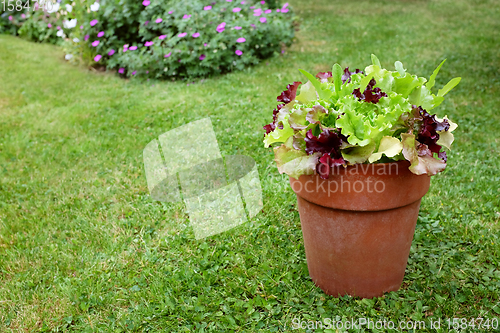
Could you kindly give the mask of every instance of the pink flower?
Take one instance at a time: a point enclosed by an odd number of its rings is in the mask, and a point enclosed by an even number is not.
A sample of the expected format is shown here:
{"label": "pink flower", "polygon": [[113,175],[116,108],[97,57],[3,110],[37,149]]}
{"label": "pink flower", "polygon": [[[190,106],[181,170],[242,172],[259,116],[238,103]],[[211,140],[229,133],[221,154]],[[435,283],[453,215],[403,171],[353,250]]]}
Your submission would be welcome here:
{"label": "pink flower", "polygon": [[262,13],[262,9],[259,8],[254,10],[254,14],[252,15],[256,16],[260,16]]}
{"label": "pink flower", "polygon": [[244,53],[240,50],[236,50],[235,53],[236,55],[240,56]]}
{"label": "pink flower", "polygon": [[172,52],[170,52],[163,57],[167,58],[170,57]]}
{"label": "pink flower", "polygon": [[247,2],[244,1],[239,2],[243,5]]}
{"label": "pink flower", "polygon": [[132,46],[127,49],[131,51],[138,49],[137,48],[137,46]]}
{"label": "pink flower", "polygon": [[191,15],[185,14],[183,17],[183,19],[188,19],[192,16]]}
{"label": "pink flower", "polygon": [[201,61],[205,59],[207,57],[203,54],[199,57],[200,61]]}
{"label": "pink flower", "polygon": [[82,24],[80,27],[81,30],[84,28]]}
{"label": "pink flower", "polygon": [[200,35],[200,33],[198,32],[195,33],[191,36],[194,38],[198,38]]}
{"label": "pink flower", "polygon": [[92,42],[92,46],[95,47],[97,47],[99,45],[100,41],[98,40],[94,40],[96,41]]}
{"label": "pink flower", "polygon": [[162,40],[166,38],[168,36],[164,35],[161,35],[157,38],[161,40]]}
{"label": "pink flower", "polygon": [[8,17],[9,21],[12,21],[14,19],[12,18],[14,17],[10,16]]}
{"label": "pink flower", "polygon": [[153,45],[154,44],[153,41],[147,41],[146,43],[145,41],[145,46],[148,47]]}
{"label": "pink flower", "polygon": [[180,38],[184,37],[188,34],[185,32],[183,33],[179,33],[178,36]]}
{"label": "pink flower", "polygon": [[154,21],[157,23],[161,23],[163,21],[162,18],[159,18]]}
{"label": "pink flower", "polygon": [[169,11],[168,14],[172,14],[174,11]]}
{"label": "pink flower", "polygon": [[98,22],[99,21],[95,19],[91,21],[90,22],[90,26],[95,26]]}
{"label": "pink flower", "polygon": [[234,13],[239,12],[241,11],[241,8],[237,7],[235,8],[233,8],[233,12],[236,12]]}
{"label": "pink flower", "polygon": [[21,13],[21,18],[25,19],[26,17],[27,16],[23,13],[22,15]]}
{"label": "pink flower", "polygon": [[209,45],[206,43],[204,43],[204,46],[207,47]]}
{"label": "pink flower", "polygon": [[131,74],[131,75],[135,75],[137,71],[133,71]]}
{"label": "pink flower", "polygon": [[239,30],[243,28],[240,26],[235,26],[234,28],[235,30]]}
{"label": "pink flower", "polygon": [[225,29],[226,24],[227,23],[223,22],[217,26],[216,31],[220,33],[224,31]]}
{"label": "pink flower", "polygon": [[247,40],[245,38],[241,37],[237,39],[236,42],[241,43],[245,42]]}
{"label": "pink flower", "polygon": [[272,10],[270,9],[268,9],[263,12],[266,14],[268,14],[272,12]]}
{"label": "pink flower", "polygon": [[225,0],[228,2],[232,2],[232,0]]}
{"label": "pink flower", "polygon": [[61,27],[59,26],[55,27],[58,29],[56,30],[61,30]]}
{"label": "pink flower", "polygon": [[147,26],[148,25],[150,21],[145,21],[144,26]]}
{"label": "pink flower", "polygon": [[127,44],[123,45],[124,52],[125,51],[128,49],[128,45]]}
{"label": "pink flower", "polygon": [[250,24],[250,26],[255,28],[257,26],[254,24]]}
{"label": "pink flower", "polygon": [[288,5],[288,3],[285,3],[282,8],[286,8]]}
{"label": "pink flower", "polygon": [[255,6],[251,6],[248,8],[253,9],[255,8]]}
{"label": "pink flower", "polygon": [[89,35],[85,35],[84,40],[85,41],[87,41],[89,39]]}
{"label": "pink flower", "polygon": [[143,5],[147,7],[149,4],[150,6],[150,1],[148,0],[144,0],[142,3]]}
{"label": "pink flower", "polygon": [[287,13],[289,11],[288,8],[282,8],[281,11],[283,13]]}
{"label": "pink flower", "polygon": [[118,71],[118,73],[123,74],[124,72],[124,68],[120,68]]}
{"label": "pink flower", "polygon": [[280,9],[276,9],[277,12],[280,12]]}
{"label": "pink flower", "polygon": [[115,52],[115,51],[116,50],[112,49],[108,52],[108,56],[112,56]]}
{"label": "pink flower", "polygon": [[52,28],[52,27],[51,23],[48,23],[47,27],[48,25],[48,28]]}
{"label": "pink flower", "polygon": [[102,31],[98,33],[97,36],[98,37],[103,37],[104,35],[104,31]]}
{"label": "pink flower", "polygon": [[97,62],[102,58],[102,56],[98,54],[98,56],[97,54],[94,58],[94,61]]}
{"label": "pink flower", "polygon": [[260,2],[263,6],[265,3],[265,1],[260,1]]}
{"label": "pink flower", "polygon": [[212,9],[212,6],[208,5],[210,6],[206,6],[205,5],[204,10],[207,11]]}
{"label": "pink flower", "polygon": [[265,23],[267,21],[266,17],[262,17],[259,19],[261,23]]}

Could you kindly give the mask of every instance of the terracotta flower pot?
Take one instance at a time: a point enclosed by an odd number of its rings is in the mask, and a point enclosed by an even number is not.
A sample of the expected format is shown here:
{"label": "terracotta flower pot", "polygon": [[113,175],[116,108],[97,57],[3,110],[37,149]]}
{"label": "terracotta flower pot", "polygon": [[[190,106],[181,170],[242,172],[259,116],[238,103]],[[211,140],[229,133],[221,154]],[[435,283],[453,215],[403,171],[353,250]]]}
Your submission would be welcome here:
{"label": "terracotta flower pot", "polygon": [[309,273],[313,281],[326,293],[335,297],[347,295],[369,298],[380,296],[386,292],[399,290],[403,280],[419,210],[421,199],[429,189],[430,177],[426,175],[417,176],[408,170],[409,163],[405,161],[390,163],[366,164],[335,168],[328,180],[321,179],[318,175],[301,176],[298,180],[290,177],[290,183],[297,197]]}

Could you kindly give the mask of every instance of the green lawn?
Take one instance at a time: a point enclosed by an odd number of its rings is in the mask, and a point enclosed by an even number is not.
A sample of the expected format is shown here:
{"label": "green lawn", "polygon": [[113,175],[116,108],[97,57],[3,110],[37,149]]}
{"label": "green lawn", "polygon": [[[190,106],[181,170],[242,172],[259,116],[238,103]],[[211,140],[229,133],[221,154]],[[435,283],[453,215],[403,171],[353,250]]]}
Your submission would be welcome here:
{"label": "green lawn", "polygon": [[[285,53],[249,70],[188,84],[184,82],[125,81],[110,73],[93,72],[66,63],[61,49],[50,45],[35,44],[9,36],[0,36],[0,332],[60,331],[269,332],[291,331],[293,321],[370,318],[374,321],[441,320],[441,331],[448,332],[446,318],[490,318],[500,317],[500,227],[500,139],[500,6],[496,0],[370,1],[290,0],[302,22],[296,43]],[[262,147],[263,126],[271,120],[276,97],[291,81],[302,80],[298,67],[312,72],[329,70],[334,62],[360,69],[369,64],[371,52],[377,55],[385,67],[393,68],[394,60],[401,60],[410,73],[428,77],[443,58],[448,58],[438,77],[437,87],[460,75],[463,80],[436,112],[442,117],[446,114],[459,124],[447,170],[433,178],[430,191],[424,198],[402,290],[371,300],[328,297],[315,287],[308,275],[296,199],[285,178],[277,172],[271,151]],[[172,128],[209,116],[213,122],[222,155],[245,154],[257,160],[264,197],[264,209],[250,222],[229,231],[197,242],[182,204],[164,204],[150,200],[142,160],[142,150],[146,144]],[[428,328],[417,332],[437,332]]]}

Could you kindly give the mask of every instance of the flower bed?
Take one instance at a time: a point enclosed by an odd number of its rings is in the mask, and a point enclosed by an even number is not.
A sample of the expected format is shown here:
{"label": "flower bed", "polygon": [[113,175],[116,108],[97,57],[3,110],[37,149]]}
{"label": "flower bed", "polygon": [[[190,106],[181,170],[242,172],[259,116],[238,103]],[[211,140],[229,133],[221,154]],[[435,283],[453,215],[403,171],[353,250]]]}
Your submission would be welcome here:
{"label": "flower bed", "polygon": [[275,1],[221,0],[211,2],[196,0],[182,1],[161,1],[103,0],[99,3],[72,5],[63,1],[43,10],[31,11],[18,33],[32,40],[56,43],[65,39],[66,59],[74,61],[82,58],[90,64],[115,69],[124,76],[145,76],[159,78],[174,78],[201,77],[243,69],[277,53],[283,52],[285,47],[290,45],[294,37],[294,24],[293,15],[288,4],[278,5]]}

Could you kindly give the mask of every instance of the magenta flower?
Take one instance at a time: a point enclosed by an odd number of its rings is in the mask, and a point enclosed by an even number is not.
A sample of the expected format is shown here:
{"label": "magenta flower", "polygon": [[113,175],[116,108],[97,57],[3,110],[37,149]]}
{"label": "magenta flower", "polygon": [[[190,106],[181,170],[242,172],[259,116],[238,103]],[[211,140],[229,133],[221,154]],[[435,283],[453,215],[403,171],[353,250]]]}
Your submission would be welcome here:
{"label": "magenta flower", "polygon": [[99,45],[100,41],[98,40],[94,40],[96,41],[92,42],[92,46],[95,47],[97,47]]}
{"label": "magenta flower", "polygon": [[244,53],[240,50],[236,50],[235,53],[236,55],[240,56]]}
{"label": "magenta flower", "polygon": [[289,11],[288,8],[282,8],[281,11],[283,13],[287,13]]}
{"label": "magenta flower", "polygon": [[226,24],[227,23],[223,22],[217,26],[216,31],[220,33],[224,31],[225,29]]}
{"label": "magenta flower", "polygon": [[204,46],[207,47],[209,45],[206,43],[204,43]]}
{"label": "magenta flower", "polygon": [[266,17],[262,17],[259,19],[261,23],[265,23],[267,21]]}
{"label": "magenta flower", "polygon": [[163,57],[167,58],[170,57],[172,52],[170,52]]}
{"label": "magenta flower", "polygon": [[248,8],[253,9],[255,8],[255,6],[251,6]]}
{"label": "magenta flower", "polygon": [[179,33],[178,36],[180,38],[184,37],[188,34],[185,32],[183,33]]}
{"label": "magenta flower", "polygon": [[204,10],[207,11],[212,9],[212,6],[208,5],[210,6],[206,6],[205,5]]}
{"label": "magenta flower", "polygon": [[158,20],[157,18],[155,22],[157,23],[161,23],[163,21],[162,18],[158,18]]}
{"label": "magenta flower", "polygon": [[131,75],[135,75],[137,71],[133,71],[131,74]]}
{"label": "magenta flower", "polygon": [[102,31],[98,33],[97,36],[98,37],[103,37],[104,35],[104,31]]}
{"label": "magenta flower", "polygon": [[157,38],[161,40],[162,40],[166,38],[168,36],[164,35],[161,35]]}
{"label": "magenta flower", "polygon": [[234,13],[239,12],[241,11],[241,8],[237,7],[235,8],[233,8],[233,12],[236,12]]}
{"label": "magenta flower", "polygon": [[12,21],[14,19],[12,18],[14,17],[10,16],[8,17],[9,21]]}
{"label": "magenta flower", "polygon": [[147,26],[148,25],[150,21],[145,21],[144,26]]}
{"label": "magenta flower", "polygon": [[260,2],[263,6],[265,3],[265,1],[260,1]]}
{"label": "magenta flower", "polygon": [[200,35],[200,33],[198,32],[195,33],[191,36],[194,38],[198,38]]}
{"label": "magenta flower", "polygon": [[232,0],[225,0],[228,2],[232,2]]}
{"label": "magenta flower", "polygon": [[199,58],[200,61],[204,60],[206,57],[203,53]]}
{"label": "magenta flower", "polygon": [[236,42],[241,43],[245,42],[247,40],[245,38],[241,37],[237,39]]}
{"label": "magenta flower", "polygon": [[97,62],[103,57],[99,54],[95,56],[94,59],[95,62]]}
{"label": "magenta flower", "polygon": [[123,74],[124,72],[124,68],[120,68],[118,71],[118,73]]}
{"label": "magenta flower", "polygon": [[116,50],[112,49],[108,52],[108,56],[112,56],[115,52],[115,51]]}
{"label": "magenta flower", "polygon": [[272,12],[272,10],[270,9],[268,9],[263,12],[266,14],[268,14]]}
{"label": "magenta flower", "polygon": [[240,26],[235,26],[234,28],[235,30],[239,30],[243,28]]}
{"label": "magenta flower", "polygon": [[257,26],[254,24],[250,24],[250,26],[255,28]]}
{"label": "magenta flower", "polygon": [[132,46],[127,49],[131,51],[138,49],[137,48],[137,46]]}
{"label": "magenta flower", "polygon": [[25,19],[26,17],[27,16],[23,13],[22,15],[21,13],[21,18]]}
{"label": "magenta flower", "polygon": [[276,9],[277,12],[280,12],[280,9]]}
{"label": "magenta flower", "polygon": [[82,24],[80,27],[81,30],[84,28]]}
{"label": "magenta flower", "polygon": [[149,4],[150,6],[150,1],[148,0],[144,0],[142,3],[143,5],[147,7]]}
{"label": "magenta flower", "polygon": [[154,44],[153,41],[147,41],[146,43],[145,41],[145,46],[148,47],[153,45]]}
{"label": "magenta flower", "polygon": [[188,19],[192,16],[191,15],[185,14],[183,17],[183,19]]}
{"label": "magenta flower", "polygon": [[51,23],[48,23],[47,27],[48,25],[48,28],[52,28],[52,27]]}
{"label": "magenta flower", "polygon": [[55,27],[58,29],[56,30],[61,30],[61,27],[59,26]]}
{"label": "magenta flower", "polygon": [[286,8],[288,5],[288,3],[285,3],[282,8]]}
{"label": "magenta flower", "polygon": [[254,12],[253,16],[260,16],[262,13],[262,9],[258,8],[259,9],[255,9]]}
{"label": "magenta flower", "polygon": [[90,26],[95,26],[98,22],[99,21],[95,19],[91,21],[90,22]]}
{"label": "magenta flower", "polygon": [[168,14],[172,14],[174,11],[169,11]]}
{"label": "magenta flower", "polygon": [[89,39],[89,35],[85,35],[84,40],[85,41],[87,41]]}
{"label": "magenta flower", "polygon": [[126,43],[124,46],[123,44],[123,49],[124,51],[128,50],[128,46]]}
{"label": "magenta flower", "polygon": [[245,1],[241,1],[241,3],[243,6],[246,2]]}

